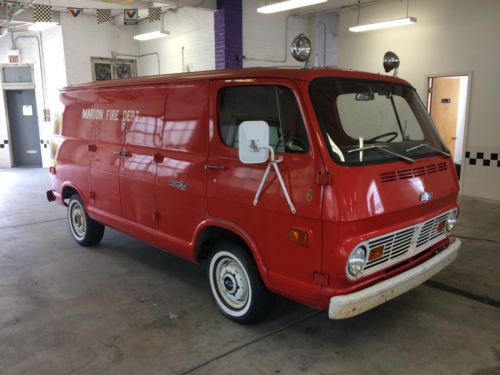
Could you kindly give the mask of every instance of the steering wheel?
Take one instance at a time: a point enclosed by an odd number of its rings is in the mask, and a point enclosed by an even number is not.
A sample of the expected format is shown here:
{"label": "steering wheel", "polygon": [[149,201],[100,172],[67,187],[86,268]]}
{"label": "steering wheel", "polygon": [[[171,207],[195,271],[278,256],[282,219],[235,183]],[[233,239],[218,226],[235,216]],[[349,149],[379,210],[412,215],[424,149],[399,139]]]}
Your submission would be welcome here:
{"label": "steering wheel", "polygon": [[366,140],[367,143],[373,142],[381,138],[392,136],[391,138],[386,141],[389,142],[390,142],[397,138],[399,134],[397,132],[393,131],[394,132],[389,132],[382,134],[376,136],[370,139]]}
{"label": "steering wheel", "polygon": [[288,140],[286,144],[286,150],[293,152],[302,152],[306,150],[307,150],[308,146],[307,142],[301,138],[293,136],[291,136]]}

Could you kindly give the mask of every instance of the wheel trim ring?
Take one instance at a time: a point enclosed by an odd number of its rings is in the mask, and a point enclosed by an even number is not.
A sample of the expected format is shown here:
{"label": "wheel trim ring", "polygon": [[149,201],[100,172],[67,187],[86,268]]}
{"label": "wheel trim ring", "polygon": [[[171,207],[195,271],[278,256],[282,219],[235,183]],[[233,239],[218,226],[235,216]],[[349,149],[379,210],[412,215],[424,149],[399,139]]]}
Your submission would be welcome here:
{"label": "wheel trim ring", "polygon": [[85,237],[86,231],[87,226],[85,213],[82,205],[78,201],[74,201],[70,203],[69,210],[68,215],[69,213],[69,218],[70,228],[73,235],[76,239],[81,240]]}
{"label": "wheel trim ring", "polygon": [[[216,301],[219,308],[225,313],[230,316],[235,317],[240,317],[246,314],[250,308],[252,304],[253,300],[252,285],[250,279],[246,270],[242,265],[241,260],[237,256],[230,252],[226,251],[220,251],[213,256],[210,262],[209,273],[209,280],[213,295]],[[246,304],[243,308],[239,310],[235,310],[228,307],[224,302],[221,296],[219,295],[217,286],[214,282],[214,266],[219,258],[223,257],[225,256],[231,258],[241,265],[243,272],[245,276],[248,281],[248,299]]]}

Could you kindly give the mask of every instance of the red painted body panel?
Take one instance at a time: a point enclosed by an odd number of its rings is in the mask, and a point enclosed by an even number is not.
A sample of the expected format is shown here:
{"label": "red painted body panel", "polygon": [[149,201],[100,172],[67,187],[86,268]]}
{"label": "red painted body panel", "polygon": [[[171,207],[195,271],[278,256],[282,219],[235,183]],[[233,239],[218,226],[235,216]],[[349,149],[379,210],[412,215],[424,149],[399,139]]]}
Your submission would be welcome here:
{"label": "red painted body panel", "polygon": [[[355,245],[364,240],[424,221],[456,206],[458,184],[451,159],[438,156],[418,159],[414,165],[396,162],[357,167],[340,166],[333,161],[326,146],[309,97],[308,86],[312,79],[325,76],[380,80],[408,85],[405,81],[394,77],[330,69],[272,69],[233,70],[172,75],[85,84],[64,89],[60,95],[65,107],[55,175],[51,175],[56,199],[62,195],[64,186],[70,186],[80,192],[90,217],[196,263],[196,240],[205,227],[218,226],[239,235],[253,253],[264,281],[271,290],[314,307],[326,308],[330,297],[355,291],[399,273],[432,255],[427,254],[387,273],[383,270],[356,281],[349,280],[345,273],[346,258]],[[279,167],[298,213],[291,213],[273,171],[255,208],[252,202],[266,165],[246,165],[239,162],[238,151],[223,144],[218,127],[218,92],[223,87],[248,84],[281,85],[291,89],[300,107],[309,138],[310,151],[304,154],[277,154],[285,158]],[[298,229],[309,233],[309,246],[292,243],[288,237],[289,229]],[[403,171],[413,169],[415,177],[384,182],[380,173]],[[103,119],[81,118],[85,108],[103,109]],[[434,200],[423,203],[418,200],[423,191],[433,191]],[[206,163],[225,168],[204,170]],[[119,151],[129,151],[126,156],[119,156]],[[322,275],[315,282],[314,273]]]}

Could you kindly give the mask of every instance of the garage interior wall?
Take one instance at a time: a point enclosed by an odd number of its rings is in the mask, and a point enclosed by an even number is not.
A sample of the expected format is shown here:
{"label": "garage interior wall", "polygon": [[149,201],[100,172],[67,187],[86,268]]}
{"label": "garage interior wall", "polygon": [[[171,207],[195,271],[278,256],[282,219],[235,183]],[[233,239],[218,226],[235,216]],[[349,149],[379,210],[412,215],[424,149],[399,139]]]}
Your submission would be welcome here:
{"label": "garage interior wall", "polygon": [[[331,66],[337,66],[337,40],[338,18],[337,14],[331,13],[326,13],[319,15],[297,15],[293,12],[282,12],[274,14],[265,14],[257,13],[256,9],[265,4],[265,0],[243,0],[243,67],[270,66],[304,66],[304,64],[293,59],[290,53],[290,45],[295,37],[302,33],[309,37],[312,43],[312,58],[309,65],[320,66],[324,65]],[[326,46],[326,55],[324,52]]]}
{"label": "garage interior wall", "polygon": [[[410,26],[360,33],[349,32],[347,28],[356,24],[357,12],[356,8],[340,12],[339,63],[340,67],[373,72],[383,72],[382,57],[386,51],[391,50],[398,54],[401,60],[399,76],[407,80],[416,87],[421,97],[425,99],[426,75],[458,75],[472,73],[470,107],[468,122],[465,131],[464,155],[470,156],[463,160],[461,193],[467,195],[500,200],[500,166],[497,161],[492,161],[488,167],[479,159],[474,166],[470,164],[470,159],[479,157],[490,158],[492,153],[500,153],[500,107],[497,103],[500,84],[499,63],[500,59],[498,17],[500,13],[500,2],[488,0],[469,1],[465,0],[419,0],[410,2],[409,15],[417,18],[417,23]],[[360,24],[405,17],[406,13],[406,2],[390,1],[360,8]]]}
{"label": "garage interior wall", "polygon": [[[186,8],[180,8],[175,11],[168,11],[164,18],[165,30],[170,32],[169,37],[148,41],[138,42],[138,53],[142,55],[154,52],[159,52],[161,64],[161,74],[207,70],[215,69],[214,28],[214,17],[213,12],[204,9]],[[155,55],[141,58],[138,62],[138,74],[142,76],[158,74],[158,67]],[[137,33],[145,33],[160,29],[158,23],[151,23],[146,19],[139,22]]]}
{"label": "garage interior wall", "polygon": [[[14,33],[12,37],[8,34],[0,39],[0,64],[8,63],[7,51],[13,49],[13,40],[17,39],[16,46],[20,53],[22,63],[31,64],[34,69],[33,75],[35,87],[42,158],[43,165],[48,166],[50,162],[50,151],[48,144],[52,136],[54,121],[62,111],[62,105],[59,100],[59,88],[66,85],[66,79],[65,58],[63,48],[62,28],[58,26],[39,33]],[[5,141],[10,141],[7,115],[3,92],[0,96],[0,143],[4,143],[4,147],[0,149],[0,168],[11,167],[11,143],[5,144]],[[45,85],[45,93],[42,89],[42,82],[41,65],[39,59],[38,46],[36,40],[32,37],[38,35],[42,48],[42,55],[44,59]],[[50,120],[45,122],[43,117],[44,101],[46,108],[50,110]],[[31,38],[18,38],[22,36]]]}
{"label": "garage interior wall", "polygon": [[67,81],[69,85],[93,81],[92,70],[90,60],[91,57],[100,57],[111,58],[111,51],[118,51],[124,53],[137,55],[139,52],[139,43],[133,39],[133,35],[138,34],[138,28],[134,26],[115,25],[114,22],[96,25],[96,17],[92,14],[83,14],[77,17],[74,17],[67,13],[61,13],[61,23],[64,40],[64,51],[66,63]]}

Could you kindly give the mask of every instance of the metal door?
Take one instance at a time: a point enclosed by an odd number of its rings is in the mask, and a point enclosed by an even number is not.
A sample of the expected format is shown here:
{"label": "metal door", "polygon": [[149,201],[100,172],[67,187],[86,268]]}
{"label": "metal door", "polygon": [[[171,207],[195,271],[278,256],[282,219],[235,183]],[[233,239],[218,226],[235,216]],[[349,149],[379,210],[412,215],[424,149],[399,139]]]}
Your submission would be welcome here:
{"label": "metal door", "polygon": [[14,166],[41,166],[42,163],[38,123],[35,94],[35,90],[7,90],[6,93],[8,114],[9,118],[12,149],[14,162]]}

